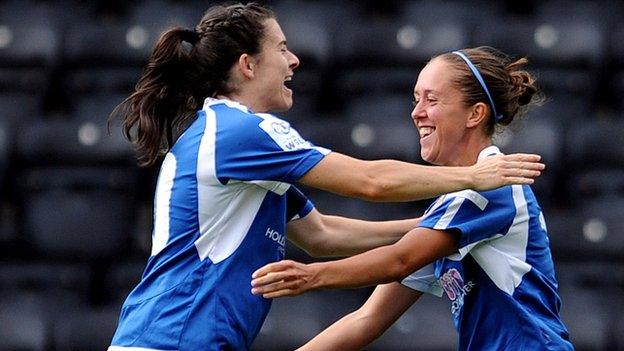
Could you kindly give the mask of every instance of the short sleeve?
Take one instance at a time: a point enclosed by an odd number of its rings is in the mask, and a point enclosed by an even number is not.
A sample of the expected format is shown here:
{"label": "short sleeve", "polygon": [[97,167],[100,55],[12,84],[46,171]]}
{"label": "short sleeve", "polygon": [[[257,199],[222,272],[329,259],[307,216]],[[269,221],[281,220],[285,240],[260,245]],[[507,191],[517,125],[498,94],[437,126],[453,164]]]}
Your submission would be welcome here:
{"label": "short sleeve", "polygon": [[217,177],[221,183],[226,184],[230,179],[243,181],[262,180],[268,180],[289,183],[295,183],[321,160],[330,150],[315,146],[301,137],[299,133],[287,122],[268,114],[247,114],[241,113],[237,115],[230,114],[217,119],[217,132],[215,140],[215,167]]}
{"label": "short sleeve", "polygon": [[[509,230],[516,213],[511,186],[501,188],[486,192],[478,192],[467,190],[445,195],[432,205],[422,218],[419,227],[449,231],[455,231],[459,233],[459,259],[463,258],[472,248],[482,241],[502,236]],[[456,259],[451,256],[449,258]]]}
{"label": "short sleeve", "polygon": [[286,193],[287,215],[287,220],[289,221],[298,219],[304,217],[311,212],[314,207],[313,203],[298,189],[294,186],[291,186]]}
{"label": "short sleeve", "polygon": [[437,279],[435,275],[435,263],[430,263],[430,264],[409,275],[401,281],[401,284],[415,290],[425,293],[431,294],[436,296],[441,297],[443,293],[443,290],[439,284]]}

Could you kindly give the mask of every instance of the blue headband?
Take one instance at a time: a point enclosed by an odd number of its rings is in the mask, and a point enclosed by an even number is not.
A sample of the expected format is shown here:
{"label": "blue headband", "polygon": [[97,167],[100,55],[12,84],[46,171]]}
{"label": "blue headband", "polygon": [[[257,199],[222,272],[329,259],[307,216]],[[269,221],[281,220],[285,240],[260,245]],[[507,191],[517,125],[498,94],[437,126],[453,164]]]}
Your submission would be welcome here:
{"label": "blue headband", "polygon": [[485,82],[475,65],[470,61],[466,55],[459,51],[453,51],[452,53],[457,55],[463,59],[473,74],[480,84],[487,96],[491,107],[495,122],[498,122],[503,119],[502,115],[498,114],[492,97],[489,91]]}

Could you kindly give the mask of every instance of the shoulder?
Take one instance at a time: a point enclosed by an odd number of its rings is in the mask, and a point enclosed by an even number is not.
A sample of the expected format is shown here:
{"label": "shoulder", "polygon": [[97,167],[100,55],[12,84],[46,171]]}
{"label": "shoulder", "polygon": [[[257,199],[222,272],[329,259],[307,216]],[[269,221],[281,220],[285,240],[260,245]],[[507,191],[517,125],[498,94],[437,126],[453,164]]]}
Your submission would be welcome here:
{"label": "shoulder", "polygon": [[512,200],[513,196],[513,186],[505,186],[500,188],[492,190],[479,192],[472,190],[465,190],[447,194],[445,198],[446,200],[451,199],[462,199],[471,202],[482,210],[489,206],[498,206]]}
{"label": "shoulder", "polygon": [[[494,190],[479,192],[472,190],[465,190],[447,194],[443,196],[431,206],[425,215],[436,216],[449,214],[471,214],[471,216],[479,216],[494,213],[501,215],[507,213],[511,215],[515,213],[514,186],[506,186]],[[521,186],[517,186],[519,191],[522,191]]]}

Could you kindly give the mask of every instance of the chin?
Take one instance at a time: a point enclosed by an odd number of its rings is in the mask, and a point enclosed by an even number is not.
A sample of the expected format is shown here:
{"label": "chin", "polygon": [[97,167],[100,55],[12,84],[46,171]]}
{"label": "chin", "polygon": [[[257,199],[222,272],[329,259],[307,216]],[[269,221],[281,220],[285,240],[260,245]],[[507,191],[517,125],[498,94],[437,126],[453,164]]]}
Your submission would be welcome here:
{"label": "chin", "polygon": [[423,160],[424,161],[430,164],[440,166],[444,165],[444,164],[431,155],[427,154],[425,154],[421,152],[421,157]]}
{"label": "chin", "polygon": [[272,111],[279,112],[284,112],[290,110],[293,104],[292,100],[287,100],[275,105],[275,106],[272,110]]}

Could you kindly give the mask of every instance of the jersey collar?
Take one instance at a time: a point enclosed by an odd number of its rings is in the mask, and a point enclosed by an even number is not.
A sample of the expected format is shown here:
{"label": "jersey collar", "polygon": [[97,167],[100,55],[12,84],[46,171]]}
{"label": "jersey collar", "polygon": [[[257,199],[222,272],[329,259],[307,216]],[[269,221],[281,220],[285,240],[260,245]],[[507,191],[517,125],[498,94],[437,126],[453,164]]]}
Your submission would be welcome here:
{"label": "jersey collar", "polygon": [[243,105],[238,102],[226,99],[219,99],[211,97],[207,97],[204,102],[203,108],[205,109],[209,107],[210,106],[218,104],[224,104],[228,106],[228,107],[235,108],[242,111],[243,112],[248,113],[252,113],[250,109]]}
{"label": "jersey collar", "polygon": [[498,147],[493,145],[490,145],[481,151],[478,156],[477,162],[481,161],[487,157],[495,155],[502,154],[502,153]]}

